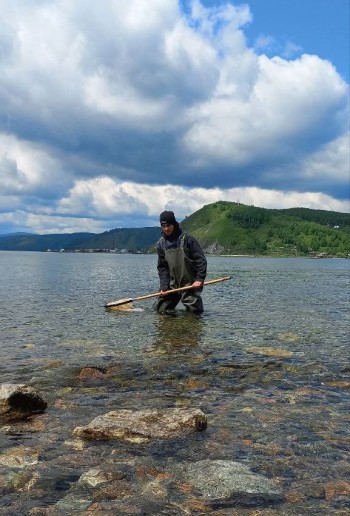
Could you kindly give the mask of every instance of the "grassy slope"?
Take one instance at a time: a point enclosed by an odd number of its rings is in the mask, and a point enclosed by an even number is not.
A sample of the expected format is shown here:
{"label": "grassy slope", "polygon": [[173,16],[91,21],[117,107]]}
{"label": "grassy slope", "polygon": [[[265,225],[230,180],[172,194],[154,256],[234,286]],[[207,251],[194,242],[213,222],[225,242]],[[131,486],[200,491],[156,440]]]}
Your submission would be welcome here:
{"label": "grassy slope", "polygon": [[[185,219],[182,224],[183,229],[193,234],[201,243],[206,252],[233,254],[277,255],[284,256],[307,255],[311,252],[320,253],[327,253],[337,256],[347,256],[350,252],[350,215],[346,214],[316,210],[295,209],[289,210],[271,210],[221,201],[205,206]],[[339,229],[335,229],[333,225],[340,225]]]}

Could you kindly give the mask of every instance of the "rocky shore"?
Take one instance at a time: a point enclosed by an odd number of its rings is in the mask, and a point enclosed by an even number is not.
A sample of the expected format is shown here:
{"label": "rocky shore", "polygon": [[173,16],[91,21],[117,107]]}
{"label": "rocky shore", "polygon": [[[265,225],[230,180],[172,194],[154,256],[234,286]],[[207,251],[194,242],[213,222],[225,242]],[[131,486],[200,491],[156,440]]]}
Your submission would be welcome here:
{"label": "rocky shore", "polygon": [[[58,362],[52,363],[41,377],[34,378],[32,384],[0,384],[0,491],[1,495],[0,514],[23,515],[156,514],[185,515],[192,514],[243,515],[347,514],[350,499],[349,464],[349,439],[337,433],[337,425],[332,415],[332,403],[342,403],[336,391],[348,392],[350,383],[335,378],[318,366],[310,364],[306,369],[293,363],[293,352],[264,346],[252,346],[240,361],[235,362],[184,351],[183,362],[168,357],[163,362],[161,350],[150,350],[148,361],[111,363],[108,367],[86,366],[73,370]],[[304,388],[297,385],[310,374],[324,382]],[[323,480],[315,481],[316,472],[326,466]],[[285,339],[292,343],[293,336],[285,334]],[[279,389],[273,388],[278,381]]]}
{"label": "rocky shore", "polygon": [[[33,507],[28,514],[60,514],[65,511],[70,514],[95,512],[101,514],[116,510],[134,514],[145,514],[145,509],[137,509],[137,501],[141,493],[147,501],[146,514],[156,514],[163,504],[168,505],[169,492],[173,486],[178,486],[179,491],[191,496],[188,509],[179,507],[179,514],[186,514],[192,505],[195,512],[215,507],[231,506],[228,500],[240,498],[248,504],[256,502],[279,503],[283,498],[278,482],[253,472],[247,465],[231,460],[215,460],[205,459],[192,462],[172,463],[163,471],[137,460],[137,450],[134,458],[125,462],[116,460],[91,465],[75,480],[67,495],[48,508]],[[95,418],[85,426],[77,426],[72,433],[72,439],[65,443],[82,454],[86,446],[84,441],[122,441],[136,446],[161,440],[185,439],[190,433],[206,431],[208,417],[199,409],[182,407],[157,410],[122,410],[109,412]],[[40,431],[39,420],[32,416],[45,412],[47,405],[46,401],[30,387],[22,384],[1,384],[0,389],[0,423],[3,431],[11,435],[19,423],[30,431]],[[0,454],[0,466],[9,468],[10,474],[0,476],[0,486],[6,494],[12,491],[31,492],[44,487],[45,477],[40,450],[27,446],[21,445],[8,448],[5,452]],[[102,378],[99,369],[87,368],[80,371],[80,378]],[[175,504],[169,503],[173,508],[171,513],[176,514]],[[5,426],[10,423],[14,426]]]}

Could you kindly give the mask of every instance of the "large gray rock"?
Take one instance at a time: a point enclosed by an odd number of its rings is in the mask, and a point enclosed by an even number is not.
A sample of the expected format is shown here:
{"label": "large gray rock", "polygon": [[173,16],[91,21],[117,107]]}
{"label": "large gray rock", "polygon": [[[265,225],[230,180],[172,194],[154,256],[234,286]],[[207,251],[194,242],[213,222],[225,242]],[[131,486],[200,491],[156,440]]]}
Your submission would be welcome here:
{"label": "large gray rock", "polygon": [[47,404],[32,388],[22,384],[0,384],[0,424],[4,424],[22,420],[34,414],[41,413],[47,408]]}
{"label": "large gray rock", "polygon": [[207,426],[207,416],[199,409],[171,408],[162,410],[151,410],[139,411],[123,410],[113,411],[96,418],[87,426],[74,428],[73,434],[83,438],[104,440],[117,439],[135,443],[142,443],[147,442],[153,439],[166,439],[179,436],[184,435],[190,432],[204,430]]}
{"label": "large gray rock", "polygon": [[254,497],[269,498],[279,498],[281,494],[281,490],[274,481],[262,475],[254,473],[249,467],[244,464],[232,461],[224,460],[210,460],[208,459],[181,466],[181,475],[206,499],[213,500],[228,499],[235,495],[250,495],[250,498]]}

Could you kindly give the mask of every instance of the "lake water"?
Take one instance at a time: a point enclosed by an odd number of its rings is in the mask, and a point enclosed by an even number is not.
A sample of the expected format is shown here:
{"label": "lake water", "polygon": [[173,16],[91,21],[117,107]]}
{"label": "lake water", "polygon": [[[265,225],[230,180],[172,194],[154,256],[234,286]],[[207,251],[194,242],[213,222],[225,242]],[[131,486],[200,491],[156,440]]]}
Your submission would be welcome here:
{"label": "lake water", "polygon": [[[349,259],[289,259],[224,257],[208,257],[208,279],[231,275],[231,280],[205,288],[202,294],[206,312],[200,317],[187,314],[180,304],[175,316],[160,316],[153,311],[154,300],[135,302],[133,311],[106,312],[105,302],[156,292],[159,288],[154,255],[136,255],[0,252],[0,383],[25,383],[35,388],[49,403],[46,412],[26,422],[0,429],[0,514],[49,514],[48,507],[58,514],[90,514],[95,506],[97,514],[287,514],[350,514],[349,360]],[[177,406],[200,408],[208,417],[208,429],[182,440],[138,446],[118,442],[88,443],[80,448],[72,436],[72,430],[111,410],[172,407]],[[149,471],[169,472],[169,466],[203,459],[236,461],[277,482],[283,493],[283,501],[231,499],[221,503],[204,501],[189,487],[180,487],[164,473],[163,496],[153,494],[152,501],[145,487],[152,475],[140,476],[140,466]],[[108,466],[109,472],[122,466],[128,470],[123,482],[130,491],[125,496],[100,493],[99,488],[87,490],[79,479],[87,470]],[[7,464],[1,457],[22,445],[38,451],[39,461],[20,469]],[[80,373],[85,368],[96,368],[102,375],[85,380]]]}

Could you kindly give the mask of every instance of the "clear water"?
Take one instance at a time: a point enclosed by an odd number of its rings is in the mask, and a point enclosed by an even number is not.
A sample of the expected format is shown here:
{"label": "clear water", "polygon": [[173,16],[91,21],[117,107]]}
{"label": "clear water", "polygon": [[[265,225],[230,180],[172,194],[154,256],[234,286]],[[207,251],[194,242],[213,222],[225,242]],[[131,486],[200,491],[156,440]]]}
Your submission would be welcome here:
{"label": "clear water", "polygon": [[[0,464],[0,511],[23,514],[33,508],[53,506],[69,495],[81,496],[78,479],[87,470],[109,461],[112,468],[124,463],[156,464],[159,470],[169,469],[169,464],[206,458],[242,461],[255,471],[275,479],[283,489],[285,500],[276,507],[262,501],[254,509],[239,505],[217,508],[210,506],[201,509],[203,513],[216,511],[221,514],[251,514],[258,509],[264,514],[346,514],[350,507],[349,365],[350,320],[349,303],[349,259],[289,259],[222,257],[208,257],[208,279],[231,275],[230,281],[207,287],[203,291],[205,313],[200,318],[186,314],[180,304],[176,316],[158,316],[153,309],[154,299],[135,303],[133,311],[106,312],[105,302],[157,292],[156,256],[131,255],[0,252],[0,378],[2,383],[25,383],[34,387],[49,403],[46,413],[30,422],[1,428],[0,453],[23,444],[39,450],[40,461],[20,473],[39,478],[25,489],[18,478],[18,471]],[[80,452],[69,446],[73,428],[87,423],[96,416],[117,408],[162,408],[182,405],[201,408],[209,417],[208,429],[182,442],[137,447],[120,443],[89,443]],[[185,514],[190,506],[189,496],[169,483],[166,501],[159,502],[158,513],[167,505],[170,514]],[[95,367],[107,375],[86,383],[78,375],[84,367]],[[152,514],[141,486],[137,495],[140,514]],[[136,486],[135,467],[130,466],[130,483]],[[89,493],[88,500],[96,504],[94,494]],[[80,514],[77,508],[71,514]]]}

